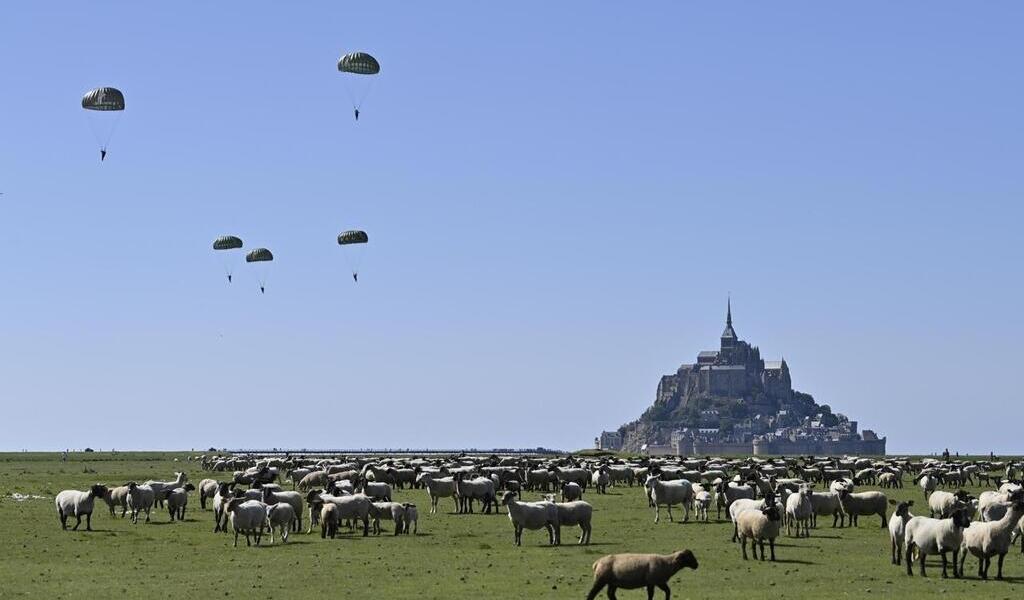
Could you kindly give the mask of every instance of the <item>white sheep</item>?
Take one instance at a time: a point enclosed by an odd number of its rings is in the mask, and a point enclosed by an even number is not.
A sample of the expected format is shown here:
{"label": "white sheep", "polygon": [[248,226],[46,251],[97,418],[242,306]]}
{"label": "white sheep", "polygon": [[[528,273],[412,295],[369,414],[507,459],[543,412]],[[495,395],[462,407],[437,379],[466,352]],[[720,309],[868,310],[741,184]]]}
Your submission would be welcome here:
{"label": "white sheep", "polygon": [[939,490],[932,492],[928,499],[930,517],[935,518],[946,518],[954,510],[963,506],[968,501],[969,497],[967,493],[963,489],[953,493]]}
{"label": "white sheep", "polygon": [[943,578],[947,578],[947,553],[953,551],[953,567],[954,577],[961,577],[958,565],[958,558],[962,543],[964,529],[970,525],[970,520],[965,509],[955,509],[949,518],[941,519],[918,516],[912,518],[906,523],[904,553],[906,560],[907,574],[912,575],[913,550],[917,549],[921,577],[925,576],[925,561],[928,554],[940,553],[942,558]]}
{"label": "white sheep", "polygon": [[147,485],[139,485],[134,482],[128,483],[129,491],[127,501],[133,524],[137,524],[139,513],[144,510],[146,514],[145,522],[149,523],[151,511],[155,502],[155,493],[151,486]]}
{"label": "white sheep", "polygon": [[202,479],[197,489],[199,493],[200,506],[202,510],[206,510],[206,506],[207,500],[212,500],[217,493],[218,485],[218,481],[214,479]]}
{"label": "white sheep", "polygon": [[514,544],[520,547],[523,529],[536,530],[543,528],[549,532],[549,541],[550,545],[555,545],[555,530],[559,525],[557,508],[553,502],[522,502],[516,500],[517,492],[508,491],[502,496],[501,504],[507,507],[509,518],[514,528]]}
{"label": "white sheep", "polygon": [[251,545],[250,536],[255,537],[255,544],[259,546],[263,532],[267,524],[267,506],[262,502],[255,500],[247,500],[243,498],[235,498],[230,501],[225,509],[228,515],[229,522],[234,533],[234,547],[237,547],[239,533],[244,533],[248,547]]}
{"label": "white sheep", "polygon": [[801,527],[802,525],[805,538],[810,536],[810,524],[814,509],[811,500],[813,485],[804,484],[800,487],[798,492],[790,494],[784,502],[786,517],[787,535],[791,535],[791,529],[794,525],[796,529],[796,537],[801,537]]}
{"label": "white sheep", "polygon": [[837,527],[844,516],[843,507],[838,493],[832,492],[813,492],[811,496],[811,500],[814,510],[811,527],[817,528],[817,516],[833,515],[833,528]]}
{"label": "white sheep", "polygon": [[579,500],[569,502],[555,503],[558,515],[558,523],[555,527],[555,545],[561,544],[560,527],[577,525],[581,528],[581,533],[578,544],[589,544],[591,540],[593,507],[589,503]]}
{"label": "white sheep", "polygon": [[115,507],[122,507],[121,518],[124,518],[128,509],[127,503],[128,489],[128,485],[124,485],[109,489],[103,496],[103,499],[108,506],[111,516],[115,517]]}
{"label": "white sheep", "polygon": [[720,521],[722,508],[726,508],[727,512],[733,502],[739,499],[756,499],[756,486],[724,481],[715,481],[717,517]]}
{"label": "white sheep", "polygon": [[998,555],[998,567],[996,579],[1003,579],[1003,562],[1010,548],[1014,530],[1024,515],[1024,492],[1017,491],[1011,495],[1011,504],[1004,515],[998,521],[988,522],[974,522],[964,529],[960,562],[960,572],[963,573],[963,566],[968,551],[979,559],[978,576],[983,579],[987,579],[991,558]]}
{"label": "white sheep", "polygon": [[739,540],[739,536],[737,519],[740,513],[746,510],[760,510],[764,508],[766,504],[764,499],[750,499],[742,498],[734,501],[729,507],[729,513],[730,519],[734,526],[734,533],[731,541],[735,542]]}
{"label": "white sheep", "polygon": [[171,521],[178,520],[183,521],[188,501],[188,492],[195,490],[195,486],[187,482],[184,486],[165,491],[164,496]]}
{"label": "white sheep", "polygon": [[916,478],[923,492],[926,502],[929,498],[929,494],[935,491],[938,484],[938,478],[928,473],[923,473]]}
{"label": "white sheep", "polygon": [[599,494],[603,494],[607,493],[607,488],[610,482],[610,478],[606,467],[602,467],[593,471],[591,475],[591,484]]}
{"label": "white sheep", "polygon": [[694,500],[694,504],[697,520],[707,522],[709,519],[709,510],[712,499],[711,493],[703,489],[695,493]]}
{"label": "white sheep", "polygon": [[147,480],[143,485],[148,486],[153,490],[156,500],[161,508],[163,506],[164,492],[183,486],[187,481],[187,475],[183,472],[175,472],[175,480],[171,481],[165,481]]}
{"label": "white sheep", "polygon": [[372,519],[372,528],[375,535],[380,535],[381,531],[380,521],[383,519],[394,521],[394,535],[399,535],[404,529],[404,524],[405,508],[403,504],[396,502],[385,501],[387,502],[372,502],[370,509],[370,515]]}
{"label": "white sheep", "polygon": [[908,510],[915,504],[912,500],[898,503],[894,500],[889,500],[889,503],[898,506],[890,518],[888,525],[891,543],[891,563],[897,565],[901,564],[903,548],[905,541],[905,532],[906,524],[913,516]]}
{"label": "white sheep", "polygon": [[[339,515],[338,506],[332,503],[324,503],[316,505],[320,507],[319,515],[319,519],[321,527],[321,538],[324,539],[329,536],[333,540],[335,538],[340,520]],[[311,518],[311,522],[310,529],[315,519]]]}
{"label": "white sheep", "polygon": [[293,491],[273,491],[264,486],[261,501],[268,505],[275,505],[279,503],[285,503],[291,506],[293,517],[293,522],[289,524],[290,529],[296,532],[301,531],[301,517],[303,509],[303,499],[300,493]]}
{"label": "white sheep", "polygon": [[483,512],[491,513],[492,505],[497,515],[496,496],[496,486],[490,478],[478,477],[467,480],[460,474],[456,474],[454,481],[455,489],[459,507],[457,513],[473,513],[473,500],[479,500],[483,505]]}
{"label": "white sheep", "polygon": [[[361,494],[341,496],[335,496],[316,490],[308,492],[306,500],[311,506],[311,511],[317,504],[332,503],[338,506],[338,520],[348,520],[361,521],[363,525],[363,537],[369,536],[369,519],[371,500],[368,496]],[[311,518],[309,533],[312,529],[313,523]]]}
{"label": "white sheep", "polygon": [[275,541],[275,529],[279,529],[282,541],[286,543],[288,541],[289,531],[295,523],[298,515],[293,507],[290,503],[283,501],[272,504],[268,504],[266,508],[267,520],[269,527],[272,545]]}
{"label": "white sheep", "polygon": [[227,526],[228,516],[226,510],[227,505],[234,497],[232,492],[233,482],[219,482],[217,491],[214,496],[213,501],[213,508],[215,523],[214,532],[220,531],[227,532]]}
{"label": "white sheep", "polygon": [[561,498],[562,496],[562,502],[568,502],[578,500],[580,500],[582,496],[582,488],[576,482],[564,482],[562,485]]}
{"label": "white sheep", "polygon": [[451,497],[455,502],[456,511],[460,510],[458,501],[455,497],[455,483],[453,477],[437,477],[436,474],[428,473],[422,473],[417,477],[417,482],[425,486],[427,489],[430,500],[430,514],[436,514],[439,500],[444,497]]}
{"label": "white sheep", "polygon": [[356,487],[357,491],[360,491],[375,501],[383,501],[390,502],[392,498],[392,489],[390,484],[385,482],[364,481],[361,487]]}
{"label": "white sheep", "polygon": [[885,528],[887,524],[886,515],[888,500],[885,494],[879,491],[870,491],[854,493],[844,489],[839,494],[843,512],[849,518],[850,526],[854,527],[858,526],[858,516],[877,515],[881,518],[880,527]]}
{"label": "white sheep", "polygon": [[411,503],[404,503],[403,505],[405,509],[405,517],[404,521],[405,525],[403,533],[408,534],[410,533],[410,526],[413,534],[418,534],[418,511],[416,505]]}
{"label": "white sheep", "polygon": [[684,521],[688,521],[693,497],[693,490],[692,483],[684,479],[669,481],[661,481],[662,474],[648,476],[645,486],[654,505],[656,517],[654,523],[660,522],[660,505],[667,505],[670,521],[674,521],[671,509],[673,505],[679,504],[683,506],[685,511]]}
{"label": "white sheep", "polygon": [[781,513],[778,506],[769,498],[766,506],[760,510],[753,510],[749,509],[741,511],[737,516],[737,527],[741,545],[743,558],[747,561],[746,540],[751,538],[751,548],[755,561],[757,558],[756,545],[760,544],[761,561],[765,559],[764,541],[768,539],[771,555],[771,561],[775,561],[774,543],[779,534],[781,527]]}
{"label": "white sheep", "polygon": [[103,498],[107,492],[107,488],[100,484],[93,484],[88,491],[66,490],[62,491],[55,497],[55,503],[62,529],[67,530],[67,518],[71,516],[77,517],[73,530],[77,530],[84,515],[87,525],[87,531],[91,531],[91,515],[93,511],[96,497]]}
{"label": "white sheep", "polygon": [[691,551],[683,550],[668,555],[646,554],[616,554],[604,556],[593,563],[594,579],[593,585],[586,600],[594,600],[603,588],[607,585],[609,598],[615,599],[617,588],[628,589],[647,588],[649,600],[653,595],[655,586],[664,591],[666,600],[670,598],[670,590],[667,584],[670,578],[683,568],[698,569],[698,562]]}
{"label": "white sheep", "polygon": [[303,491],[318,487],[326,487],[327,483],[328,483],[327,472],[323,470],[319,470],[307,474],[301,479],[297,485],[298,489]]}

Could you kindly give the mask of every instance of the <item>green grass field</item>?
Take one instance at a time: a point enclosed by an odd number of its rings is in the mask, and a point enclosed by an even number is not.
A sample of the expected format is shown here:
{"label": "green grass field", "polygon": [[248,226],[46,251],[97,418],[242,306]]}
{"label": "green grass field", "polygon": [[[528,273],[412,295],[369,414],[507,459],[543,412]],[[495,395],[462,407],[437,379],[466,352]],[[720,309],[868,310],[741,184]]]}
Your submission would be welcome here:
{"label": "green grass field", "polygon": [[[398,491],[395,500],[416,502],[420,510],[419,536],[363,537],[346,533],[336,540],[298,534],[286,545],[232,548],[232,535],[213,533],[212,512],[199,510],[198,496],[193,493],[184,523],[168,523],[168,513],[155,510],[152,524],[132,525],[128,519],[111,518],[104,503],[98,501],[92,531],[61,531],[52,498],[62,489],[86,489],[93,481],[118,485],[130,480],[167,479],[183,467],[194,483],[207,476],[181,454],[164,453],[76,454],[64,465],[56,454],[0,454],[0,536],[4,548],[0,562],[0,597],[97,598],[124,592],[128,597],[183,598],[265,597],[269,598],[360,597],[373,593],[392,598],[582,598],[590,587],[592,562],[601,555],[623,551],[664,553],[685,548],[693,550],[701,565],[697,571],[684,570],[670,581],[674,598],[806,598],[865,597],[922,598],[944,593],[949,598],[1017,598],[1024,589],[1024,557],[1016,547],[1006,559],[1004,582],[977,580],[975,559],[968,557],[965,580],[941,579],[937,560],[929,561],[929,578],[907,577],[902,569],[889,564],[889,541],[877,518],[861,517],[860,528],[831,529],[831,518],[820,520],[810,539],[779,539],[776,563],[743,561],[726,522],[671,524],[662,510],[662,523],[655,525],[641,488],[613,488],[607,496],[589,492],[583,497],[595,507],[592,545],[548,547],[544,531],[524,533],[524,546],[515,548],[508,515],[454,515],[451,500],[442,500],[441,513],[431,516],[425,490]],[[888,496],[921,501],[921,491],[909,486]],[[13,501],[12,493],[43,495],[46,499]],[[622,598],[644,597],[643,590],[619,592]],[[563,529],[563,541],[574,540],[577,530]]]}

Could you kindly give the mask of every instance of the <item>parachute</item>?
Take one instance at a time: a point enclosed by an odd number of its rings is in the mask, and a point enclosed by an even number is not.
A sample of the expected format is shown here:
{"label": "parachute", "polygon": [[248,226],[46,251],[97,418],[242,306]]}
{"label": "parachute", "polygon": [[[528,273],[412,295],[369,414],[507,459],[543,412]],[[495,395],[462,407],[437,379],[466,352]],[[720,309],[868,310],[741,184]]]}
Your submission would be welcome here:
{"label": "parachute", "polygon": [[347,260],[351,269],[354,281],[358,282],[358,274],[365,247],[368,242],[368,236],[365,231],[357,230],[351,230],[340,233],[337,238],[337,241],[340,246],[347,247],[345,252]]}
{"label": "parachute", "polygon": [[[246,263],[268,263],[274,260],[274,257],[270,250],[263,248],[257,248],[246,254]],[[265,293],[265,285],[267,277],[269,265],[262,265],[258,270],[258,275],[259,285],[261,293]]]}
{"label": "parachute", "polygon": [[[363,76],[368,75],[377,75],[380,71],[380,65],[376,58],[365,52],[353,52],[342,56],[338,61],[337,65],[338,71],[347,74]],[[358,82],[345,77],[345,88],[351,102],[356,120],[358,121],[362,105],[377,77],[371,77],[366,81]]]}
{"label": "parachute", "polygon": [[[111,87],[101,87],[88,91],[82,98],[81,104],[83,109],[90,111],[90,125],[97,142],[100,147],[101,161],[105,159],[107,148],[121,116],[121,112],[125,110],[125,101],[123,93],[118,89]],[[113,115],[106,114],[113,112]]]}
{"label": "parachute", "polygon": [[234,265],[234,253],[222,251],[226,251],[243,248],[243,241],[235,236],[228,235],[218,237],[213,243],[213,250],[223,252],[218,252],[223,258],[225,273],[229,282],[232,281]]}

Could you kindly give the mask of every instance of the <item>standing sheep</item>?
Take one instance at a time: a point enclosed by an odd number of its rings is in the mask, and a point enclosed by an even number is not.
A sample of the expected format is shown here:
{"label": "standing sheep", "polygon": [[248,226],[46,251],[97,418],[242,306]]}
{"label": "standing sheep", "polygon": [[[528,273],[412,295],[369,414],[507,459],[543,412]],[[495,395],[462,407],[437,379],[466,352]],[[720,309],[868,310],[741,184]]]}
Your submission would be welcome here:
{"label": "standing sheep", "polygon": [[1011,495],[1012,503],[1000,520],[991,522],[973,522],[963,532],[963,545],[960,561],[960,572],[963,573],[963,566],[968,551],[979,559],[978,576],[987,580],[991,557],[998,555],[998,567],[996,579],[1003,579],[1003,565],[1005,557],[1010,548],[1014,530],[1024,515],[1024,492],[1017,491]]}
{"label": "standing sheep", "polygon": [[801,537],[801,527],[802,525],[805,538],[810,536],[810,523],[814,511],[811,499],[813,485],[803,484],[799,489],[798,493],[793,493],[786,499],[785,504],[787,535],[791,535],[791,529],[794,525],[796,529],[796,537]]}
{"label": "standing sheep", "polygon": [[660,505],[667,505],[670,521],[674,521],[671,509],[673,504],[681,504],[685,511],[684,521],[688,521],[693,497],[693,490],[692,483],[684,479],[680,479],[666,482],[661,480],[661,474],[648,476],[645,486],[654,505],[656,515],[655,523],[660,522]]}
{"label": "standing sheep", "polygon": [[55,503],[62,530],[67,530],[67,518],[74,515],[77,520],[72,530],[77,530],[80,524],[82,516],[86,517],[87,531],[91,531],[91,515],[93,511],[96,497],[103,498],[107,492],[107,488],[100,484],[93,484],[88,491],[64,490],[56,496]]}
{"label": "standing sheep", "polygon": [[264,529],[267,524],[267,506],[258,500],[246,500],[242,498],[235,498],[228,503],[226,510],[231,527],[234,533],[234,547],[237,547],[239,533],[244,533],[248,547],[251,545],[250,536],[255,537],[255,544],[259,546]]}
{"label": "standing sheep", "polygon": [[292,505],[286,502],[280,502],[267,505],[266,512],[271,538],[271,544],[275,543],[275,538],[274,533],[276,529],[280,530],[281,538],[283,542],[287,543],[290,530],[296,521],[297,515]]}
{"label": "standing sheep", "polygon": [[514,527],[514,544],[520,547],[523,529],[536,530],[543,528],[549,532],[549,544],[556,545],[555,530],[559,525],[557,508],[553,502],[522,502],[516,500],[517,493],[509,491],[502,496],[501,504],[506,506],[508,510],[508,516]]}
{"label": "standing sheep", "polygon": [[207,500],[212,500],[217,493],[218,485],[217,479],[202,479],[197,489],[199,492],[199,497],[201,510],[206,510]]}
{"label": "standing sheep", "polygon": [[580,500],[582,496],[582,489],[576,482],[564,482],[562,485],[562,490],[561,494],[562,502],[568,502]]}
{"label": "standing sheep", "polygon": [[886,528],[886,513],[888,500],[884,493],[877,491],[872,491],[853,493],[845,489],[839,492],[839,496],[843,511],[849,518],[850,526],[855,528],[858,523],[858,517],[864,515],[880,515],[881,522],[880,527]]}
{"label": "standing sheep", "polygon": [[128,509],[127,501],[128,491],[128,486],[124,485],[110,489],[103,495],[103,499],[108,506],[111,517],[115,517],[115,507],[120,506],[122,509],[121,518],[124,518]]}
{"label": "standing sheep", "polygon": [[[914,516],[908,511],[914,503],[911,499],[910,501],[898,503],[896,510],[890,518],[888,526],[891,540],[891,563],[900,566],[905,538],[905,531],[907,522]],[[897,504],[895,500],[889,500],[890,504]]]}
{"label": "standing sheep", "polygon": [[185,513],[188,499],[188,492],[195,490],[195,486],[190,483],[186,483],[183,487],[179,487],[172,490],[166,490],[163,496],[166,501],[170,519],[172,522],[176,519],[180,521],[184,520]]}
{"label": "standing sheep", "polygon": [[694,503],[696,515],[696,520],[706,522],[709,520],[709,510],[712,498],[711,493],[706,490],[701,490],[695,494]]}
{"label": "standing sheep", "polygon": [[646,587],[649,599],[653,598],[655,586],[664,591],[666,600],[670,599],[670,590],[667,583],[672,576],[685,567],[697,570],[698,562],[690,550],[683,550],[668,555],[646,554],[615,554],[602,557],[593,564],[594,582],[586,600],[594,600],[604,586],[608,587],[608,598],[615,600],[616,589],[636,589]]}
{"label": "standing sheep", "polygon": [[[335,538],[340,520],[339,513],[337,505],[330,503],[321,503],[319,516],[321,528],[321,538],[324,539],[329,536],[332,540]],[[311,528],[313,519],[311,517]]]}
{"label": "standing sheep", "polygon": [[761,561],[765,559],[764,550],[764,542],[766,538],[769,542],[771,554],[771,561],[775,561],[774,543],[779,534],[781,527],[781,514],[778,507],[771,498],[766,498],[766,506],[760,510],[745,510],[739,513],[736,520],[744,560],[747,560],[746,545],[746,539],[751,538],[751,550],[756,561],[757,557],[756,546],[760,543]]}
{"label": "standing sheep", "polygon": [[947,578],[947,553],[953,551],[953,575],[958,579],[961,575],[958,564],[958,559],[963,539],[963,531],[971,524],[966,510],[961,508],[954,511],[950,517],[945,519],[936,519],[928,517],[915,516],[907,522],[905,530],[905,544],[904,553],[906,560],[907,575],[912,577],[912,552],[917,549],[921,577],[925,576],[925,563],[927,555],[937,553],[941,554],[943,570],[942,578]]}
{"label": "standing sheep", "polygon": [[150,522],[150,514],[155,502],[155,494],[153,489],[148,485],[139,485],[134,482],[128,482],[129,491],[127,501],[131,515],[132,524],[137,524],[140,511],[146,511],[146,522]]}

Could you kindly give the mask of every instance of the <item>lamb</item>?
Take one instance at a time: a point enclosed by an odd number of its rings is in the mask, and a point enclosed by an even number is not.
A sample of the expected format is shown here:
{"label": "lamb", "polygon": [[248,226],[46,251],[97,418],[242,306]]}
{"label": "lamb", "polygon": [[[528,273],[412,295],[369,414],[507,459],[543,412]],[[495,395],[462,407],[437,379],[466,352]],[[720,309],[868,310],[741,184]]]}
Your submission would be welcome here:
{"label": "lamb", "polygon": [[850,525],[855,528],[858,524],[858,517],[862,515],[880,515],[881,523],[879,527],[886,528],[886,508],[888,500],[884,493],[877,491],[870,491],[855,493],[843,489],[839,494],[843,513],[849,517]]}
{"label": "lamb", "polygon": [[909,512],[910,507],[915,503],[912,500],[898,503],[894,500],[889,500],[889,503],[897,506],[896,510],[890,518],[888,526],[891,542],[891,563],[897,565],[901,565],[902,554],[905,538],[905,530],[907,522],[914,516]]}
{"label": "lamb", "polygon": [[212,500],[217,493],[218,483],[215,479],[202,479],[198,487],[200,504],[201,510],[206,510],[206,504],[208,499]]}
{"label": "lamb", "polygon": [[845,513],[838,493],[832,492],[813,492],[811,498],[812,505],[814,509],[811,526],[817,529],[817,517],[831,515],[834,517],[833,524],[833,529],[839,524]]}
{"label": "lamb", "polygon": [[175,472],[175,481],[163,481],[147,480],[143,485],[148,486],[152,489],[158,502],[160,507],[163,507],[164,492],[175,489],[184,485],[187,480],[187,475],[183,472]]}
{"label": "lamb", "polygon": [[801,537],[801,526],[803,526],[804,536],[810,538],[810,524],[814,511],[813,505],[811,499],[813,485],[805,485],[800,486],[798,493],[791,494],[785,501],[785,511],[786,517],[787,535],[791,535],[791,529],[795,524],[796,530],[796,537]]}
{"label": "lamb", "polygon": [[592,527],[591,524],[593,509],[592,505],[584,501],[579,500],[570,502],[554,503],[558,514],[558,522],[555,528],[555,541],[556,545],[561,544],[560,531],[561,526],[567,526],[578,525],[581,529],[581,535],[578,541],[581,545],[590,543]]}
{"label": "lamb", "polygon": [[267,507],[264,503],[254,500],[246,500],[242,498],[234,498],[228,503],[226,510],[230,524],[234,533],[234,547],[237,547],[239,533],[244,533],[248,547],[251,545],[250,536],[255,537],[255,544],[259,547],[264,528],[267,524]]}
{"label": "lamb", "polygon": [[562,502],[569,502],[582,499],[582,489],[576,482],[566,482],[562,484],[562,490],[561,494]]}
{"label": "lamb", "polygon": [[1011,504],[1000,520],[992,522],[972,522],[963,532],[963,537],[960,562],[960,572],[963,573],[963,567],[968,551],[979,559],[978,574],[980,578],[987,579],[992,556],[998,555],[998,567],[996,579],[1003,579],[1003,562],[1010,548],[1014,530],[1018,525],[1020,520],[1024,515],[1024,492],[1017,491],[1011,495]]}
{"label": "lamb", "polygon": [[925,500],[927,501],[930,493],[935,491],[938,484],[938,479],[932,475],[927,473],[923,473],[915,480],[919,481],[919,484],[923,492]]}
{"label": "lamb", "polygon": [[88,491],[64,490],[55,497],[55,503],[62,530],[67,530],[67,518],[74,515],[77,520],[72,530],[77,530],[84,515],[87,525],[86,531],[91,531],[91,515],[93,511],[96,497],[104,498],[107,493],[107,488],[100,484],[93,484]]}
{"label": "lamb", "polygon": [[932,518],[947,518],[952,511],[967,502],[970,497],[964,490],[959,490],[955,493],[941,491],[934,491],[928,498],[929,511]]}
{"label": "lamb", "polygon": [[692,484],[688,480],[682,479],[666,482],[661,480],[661,474],[648,476],[644,486],[649,492],[650,497],[654,504],[656,516],[655,523],[660,522],[660,505],[667,505],[670,521],[674,521],[671,509],[672,505],[677,504],[683,505],[685,512],[684,521],[689,521],[690,509],[693,498],[693,491]]}
{"label": "lamb", "polygon": [[746,540],[751,538],[751,548],[755,561],[757,557],[756,546],[760,544],[761,561],[765,560],[764,549],[764,540],[768,539],[771,553],[771,561],[775,561],[774,543],[779,534],[781,527],[781,514],[778,507],[773,501],[769,500],[761,510],[744,510],[739,513],[736,520],[744,560],[747,560],[746,545]]}
{"label": "lamb", "polygon": [[707,522],[709,519],[708,513],[712,499],[711,493],[705,490],[701,490],[694,495],[694,503],[697,520]]}
{"label": "lamb", "polygon": [[227,505],[234,497],[232,493],[233,482],[220,482],[216,493],[213,500],[213,509],[215,521],[215,527],[214,532],[220,531],[227,532],[227,524],[228,516],[226,510]]}
{"label": "lamb", "polygon": [[282,541],[287,543],[290,530],[296,522],[298,516],[301,512],[297,514],[292,504],[284,501],[280,501],[273,504],[267,504],[266,511],[267,520],[269,527],[272,545],[275,541],[274,533],[277,528],[280,532]]}
{"label": "lamb", "polygon": [[[311,506],[311,511],[317,504],[332,503],[338,506],[338,520],[352,520],[363,521],[363,537],[369,536],[369,518],[371,503],[370,498],[361,494],[342,496],[333,496],[314,489],[307,494],[307,501]],[[311,519],[309,532],[311,532],[313,524]]]}
{"label": "lamb", "polygon": [[599,494],[603,494],[607,493],[607,488],[610,482],[610,478],[606,467],[602,467],[594,471],[591,475],[591,485],[596,489]]}
{"label": "lamb", "polygon": [[390,520],[394,521],[394,535],[399,535],[404,529],[404,524],[405,508],[403,504],[395,502],[385,501],[387,502],[372,502],[370,509],[370,515],[372,519],[373,530],[375,535],[380,535],[381,531],[380,523],[381,519]]}
{"label": "lamb", "polygon": [[648,554],[619,554],[607,555],[593,562],[594,582],[586,600],[594,600],[604,587],[608,587],[608,598],[615,600],[617,588],[634,589],[646,587],[649,599],[653,597],[655,586],[665,592],[665,599],[669,600],[671,591],[667,584],[670,578],[685,567],[697,570],[698,561],[690,550],[682,550],[668,555]]}
{"label": "lamb", "polygon": [[410,524],[412,527],[412,534],[418,534],[418,511],[416,505],[411,503],[404,503],[403,505],[405,509],[405,519],[404,521],[405,525],[403,533],[408,534],[410,533]]}
{"label": "lamb", "polygon": [[555,530],[559,525],[557,506],[551,502],[522,502],[516,500],[517,492],[506,491],[502,497],[501,504],[507,507],[509,518],[514,528],[514,542],[516,546],[521,546],[522,533],[524,529],[536,530],[544,528],[549,532],[549,544],[555,545]]}
{"label": "lamb", "polygon": [[120,506],[122,509],[121,516],[123,519],[128,509],[127,503],[128,489],[127,484],[110,489],[104,494],[103,499],[108,506],[111,517],[115,517],[115,507]]}
{"label": "lamb", "polygon": [[[322,503],[320,509],[319,518],[321,526],[321,538],[324,539],[329,536],[333,540],[336,535],[338,526],[340,521],[338,507],[332,503]],[[311,528],[313,519],[311,517]]]}
{"label": "lamb", "polygon": [[947,553],[953,551],[953,576],[959,578],[961,574],[958,565],[958,557],[963,541],[963,532],[970,524],[970,520],[965,509],[954,510],[950,517],[943,519],[915,516],[908,521],[905,528],[905,543],[904,550],[906,561],[907,575],[912,577],[912,551],[917,548],[921,577],[925,576],[925,561],[928,554],[940,553],[942,558],[943,578],[947,578]]}
{"label": "lamb", "polygon": [[292,491],[281,491],[277,492],[264,488],[261,501],[269,506],[276,505],[280,503],[288,504],[292,508],[293,522],[289,523],[290,530],[296,532],[301,531],[301,517],[303,509],[303,498],[298,492]]}
{"label": "lamb", "polygon": [[134,482],[128,482],[129,491],[127,501],[131,515],[132,524],[137,524],[140,511],[146,511],[146,522],[150,522],[150,514],[155,501],[155,493],[151,486],[147,485],[139,485]]}
{"label": "lamb", "polygon": [[188,491],[195,491],[195,486],[190,483],[186,483],[183,487],[179,487],[172,490],[165,491],[163,497],[166,501],[170,519],[173,522],[176,518],[180,521],[184,520],[185,513],[188,500]]}
{"label": "lamb", "polygon": [[439,499],[445,497],[450,497],[455,499],[455,505],[456,511],[460,510],[458,501],[455,497],[455,483],[453,477],[436,477],[429,473],[421,473],[417,479],[417,483],[422,483],[427,489],[431,505],[430,514],[436,514]]}

